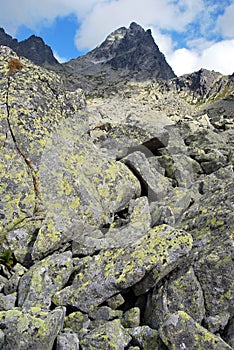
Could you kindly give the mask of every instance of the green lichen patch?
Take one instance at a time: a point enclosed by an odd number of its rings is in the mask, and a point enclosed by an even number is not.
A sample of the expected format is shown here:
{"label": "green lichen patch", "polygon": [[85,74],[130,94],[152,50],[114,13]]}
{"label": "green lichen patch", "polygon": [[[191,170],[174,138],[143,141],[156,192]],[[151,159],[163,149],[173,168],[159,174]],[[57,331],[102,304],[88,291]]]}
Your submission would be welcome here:
{"label": "green lichen patch", "polygon": [[130,342],[131,338],[128,333],[121,325],[119,320],[115,320],[110,322],[109,322],[89,333],[81,340],[80,345],[87,350],[104,349],[123,350],[128,344]]}

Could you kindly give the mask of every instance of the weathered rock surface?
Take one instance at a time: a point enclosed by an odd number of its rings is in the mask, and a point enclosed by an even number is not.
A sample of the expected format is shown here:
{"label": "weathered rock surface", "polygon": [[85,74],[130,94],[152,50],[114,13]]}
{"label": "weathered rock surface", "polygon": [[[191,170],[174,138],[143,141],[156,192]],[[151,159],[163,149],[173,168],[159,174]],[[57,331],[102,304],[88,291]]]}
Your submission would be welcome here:
{"label": "weathered rock surface", "polygon": [[12,349],[27,350],[31,348],[42,350],[48,350],[52,349],[55,340],[59,332],[63,327],[65,308],[58,308],[53,311],[41,311],[40,308],[33,308],[26,312],[17,308],[12,308],[11,310],[5,311],[0,311],[0,326],[3,330],[4,336],[1,336],[0,340],[1,348],[8,350]]}
{"label": "weathered rock surface", "polygon": [[200,324],[195,322],[190,316],[183,311],[179,311],[176,313],[172,314],[159,330],[163,342],[167,345],[168,349],[189,349],[193,350],[197,349],[228,350],[233,349],[219,337],[214,335],[201,326]]}
{"label": "weathered rock surface", "polygon": [[[202,70],[193,74],[164,81],[135,81],[130,73],[114,73],[109,63],[108,75],[102,79],[92,70],[92,77],[82,76],[80,83],[85,90],[74,90],[81,75],[71,76],[74,81],[73,91],[67,91],[63,78],[55,72],[47,71],[22,57],[16,70],[9,69],[9,59],[20,59],[9,48],[1,47],[0,52],[0,260],[0,349],[23,349],[125,349],[129,350],[208,349],[231,349],[234,345],[233,335],[234,303],[233,250],[234,214],[234,172],[233,77],[225,77],[217,73]],[[130,29],[122,29],[110,36],[99,52],[100,56],[118,63],[115,58],[117,45],[138,33],[149,38],[150,34],[133,25]],[[80,59],[79,75],[87,65]],[[118,64],[129,62],[127,54]],[[116,38],[121,34],[126,38]]]}
{"label": "weathered rock surface", "polygon": [[[56,293],[53,298],[54,305],[72,305],[85,312],[88,312],[105,301],[105,300],[123,290],[135,285],[135,293],[139,295],[146,292],[168,273],[176,267],[180,258],[188,254],[192,247],[192,241],[191,236],[182,231],[178,231],[166,225],[162,225],[150,230],[143,236],[131,245],[116,249],[104,251],[92,257],[87,257],[82,259],[82,266],[79,268],[72,285],[67,287]],[[87,295],[87,288],[89,292]]]}

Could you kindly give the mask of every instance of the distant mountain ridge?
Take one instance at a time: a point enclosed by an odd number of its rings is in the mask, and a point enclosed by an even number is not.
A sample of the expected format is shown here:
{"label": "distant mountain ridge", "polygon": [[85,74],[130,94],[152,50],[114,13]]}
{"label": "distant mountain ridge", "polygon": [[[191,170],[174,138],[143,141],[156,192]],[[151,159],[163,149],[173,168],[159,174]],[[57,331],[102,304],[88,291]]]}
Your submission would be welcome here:
{"label": "distant mountain ridge", "polygon": [[69,90],[74,90],[78,88],[82,88],[88,96],[97,96],[110,95],[123,90],[127,82],[135,81],[142,82],[146,81],[159,82],[164,95],[170,91],[175,92],[187,99],[192,103],[217,100],[225,98],[233,94],[233,76],[225,76],[216,72],[203,69],[193,73],[177,77],[156,44],[152,36],[150,29],[144,30],[139,24],[132,22],[128,28],[121,27],[110,33],[104,41],[94,49],[86,54],[62,64],[59,63],[54,56],[51,48],[44,43],[43,39],[34,35],[23,41],[19,42],[6,33],[3,28],[0,28],[0,45],[8,46],[20,56],[26,57],[36,64],[53,70],[60,74],[63,78],[63,82]]}
{"label": "distant mountain ridge", "polygon": [[0,45],[8,46],[13,50],[19,55],[29,59],[34,63],[41,66],[49,66],[58,65],[59,63],[54,56],[52,50],[49,46],[44,43],[43,39],[37,36],[33,35],[28,38],[28,39],[18,42],[18,40],[13,38],[5,32],[3,28],[0,28]]}

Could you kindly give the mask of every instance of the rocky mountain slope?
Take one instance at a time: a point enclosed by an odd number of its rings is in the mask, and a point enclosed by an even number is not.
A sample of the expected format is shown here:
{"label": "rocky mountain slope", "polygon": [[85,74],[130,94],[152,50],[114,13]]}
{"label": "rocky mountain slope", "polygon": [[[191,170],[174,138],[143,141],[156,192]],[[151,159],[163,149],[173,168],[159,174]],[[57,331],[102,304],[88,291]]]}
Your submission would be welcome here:
{"label": "rocky mountain slope", "polygon": [[[136,79],[127,69],[117,68],[118,74],[113,76],[109,61],[110,77],[100,80],[98,70],[88,77],[83,73],[54,72],[46,70],[26,59],[18,57],[10,48],[0,47],[0,151],[0,185],[0,348],[6,350],[70,350],[112,349],[119,350],[161,350],[202,349],[229,350],[234,348],[234,279],[233,275],[234,193],[233,170],[234,164],[233,77],[203,70],[185,76],[168,79]],[[141,29],[134,25],[129,29],[120,29],[121,33]],[[83,90],[76,88],[79,76]]]}

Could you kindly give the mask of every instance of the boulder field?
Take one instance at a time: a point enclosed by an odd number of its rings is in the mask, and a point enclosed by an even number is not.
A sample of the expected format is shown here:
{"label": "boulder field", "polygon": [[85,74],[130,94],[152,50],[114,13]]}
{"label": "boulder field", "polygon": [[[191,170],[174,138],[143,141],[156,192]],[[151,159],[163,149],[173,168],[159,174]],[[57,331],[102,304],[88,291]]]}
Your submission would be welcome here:
{"label": "boulder field", "polygon": [[[233,94],[224,100],[198,100],[187,84],[181,84],[179,92],[177,77],[166,83],[128,82],[117,92],[88,95],[81,89],[67,90],[60,74],[35,65],[27,59],[18,57],[11,49],[1,46],[0,57],[0,261],[0,348],[6,350],[91,350],[95,349],[132,350],[196,350],[201,349],[226,350],[234,348],[234,277],[233,270],[234,207],[233,154],[234,149]],[[13,58],[20,61],[21,65],[12,70],[8,62]]]}

